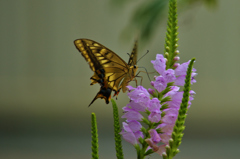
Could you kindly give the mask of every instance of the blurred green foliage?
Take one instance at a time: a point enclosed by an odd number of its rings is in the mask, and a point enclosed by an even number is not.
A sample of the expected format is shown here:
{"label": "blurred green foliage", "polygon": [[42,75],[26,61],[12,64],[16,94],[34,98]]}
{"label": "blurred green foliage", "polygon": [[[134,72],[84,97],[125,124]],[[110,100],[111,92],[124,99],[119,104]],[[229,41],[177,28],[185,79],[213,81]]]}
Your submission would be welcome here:
{"label": "blurred green foliage", "polygon": [[[167,9],[169,0],[150,0],[146,1],[142,1],[138,6],[133,12],[131,16],[130,21],[126,28],[125,28],[122,36],[127,38],[132,37],[136,37],[137,35],[139,39],[145,41],[149,40],[151,38],[155,31],[159,26],[161,21],[165,19],[167,16]],[[184,11],[191,8],[191,7],[196,5],[199,6],[204,5],[209,8],[212,8],[217,6],[217,4],[218,0],[180,0],[178,1],[179,5],[178,4],[179,8],[180,11]],[[124,5],[128,5],[129,3],[138,2],[140,2],[136,0],[132,1],[122,0],[111,0],[114,5],[118,7],[124,7]]]}

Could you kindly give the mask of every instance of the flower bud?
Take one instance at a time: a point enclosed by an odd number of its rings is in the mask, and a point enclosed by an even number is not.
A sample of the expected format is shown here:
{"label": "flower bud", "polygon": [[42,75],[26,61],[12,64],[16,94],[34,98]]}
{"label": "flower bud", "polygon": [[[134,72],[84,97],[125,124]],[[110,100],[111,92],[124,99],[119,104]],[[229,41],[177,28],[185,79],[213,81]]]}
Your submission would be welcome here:
{"label": "flower bud", "polygon": [[167,53],[166,51],[164,55],[166,56],[164,57],[166,57],[170,56],[169,55],[168,51]]}
{"label": "flower bud", "polygon": [[175,61],[179,61],[180,59],[179,55],[178,57],[177,55],[176,58],[175,56],[173,60]]}
{"label": "flower bud", "polygon": [[180,54],[179,51],[180,50],[177,50],[173,53],[176,55]]}
{"label": "flower bud", "polygon": [[168,51],[171,49],[167,46],[166,49]]}
{"label": "flower bud", "polygon": [[148,91],[151,95],[153,95],[155,91],[154,89],[149,88]]}
{"label": "flower bud", "polygon": [[178,63],[174,63],[173,67],[176,68],[181,64]]}
{"label": "flower bud", "polygon": [[154,81],[151,81],[151,85],[154,86]]}

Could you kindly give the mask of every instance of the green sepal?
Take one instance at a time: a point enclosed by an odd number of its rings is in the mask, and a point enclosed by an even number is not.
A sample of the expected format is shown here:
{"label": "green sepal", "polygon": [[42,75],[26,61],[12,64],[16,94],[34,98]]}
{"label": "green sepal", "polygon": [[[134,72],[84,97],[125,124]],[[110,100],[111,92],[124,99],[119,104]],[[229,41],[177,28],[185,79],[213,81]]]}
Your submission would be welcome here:
{"label": "green sepal", "polygon": [[142,144],[145,142],[143,138],[141,137],[137,140]]}
{"label": "green sepal", "polygon": [[148,125],[152,124],[148,121],[149,120],[143,117],[142,120],[142,121]]}
{"label": "green sepal", "polygon": [[168,108],[168,104],[163,104],[160,109],[161,111]]}
{"label": "green sepal", "polygon": [[158,134],[163,133],[161,129],[162,128],[160,128],[156,129],[156,130]]}
{"label": "green sepal", "polygon": [[139,145],[138,144],[134,145],[134,146],[137,152],[137,156],[142,156],[141,153],[141,149]]}
{"label": "green sepal", "polygon": [[145,109],[146,114],[148,115],[152,114],[151,113],[149,110]]}
{"label": "green sepal", "polygon": [[168,101],[171,101],[171,97],[168,96],[164,98],[161,100],[161,103],[164,103]]}
{"label": "green sepal", "polygon": [[150,149],[146,152],[145,152],[144,156],[150,155],[151,154],[155,152],[151,149]]}
{"label": "green sepal", "polygon": [[167,112],[162,112],[161,115],[161,117],[164,117],[166,113]]}
{"label": "green sepal", "polygon": [[167,157],[168,157],[166,153],[163,153],[162,155],[163,159],[167,159]]}
{"label": "green sepal", "polygon": [[147,134],[148,133],[146,129],[143,127],[142,126],[141,131],[145,134]]}
{"label": "green sepal", "polygon": [[153,123],[153,127],[160,125],[162,122],[160,121],[157,123]]}

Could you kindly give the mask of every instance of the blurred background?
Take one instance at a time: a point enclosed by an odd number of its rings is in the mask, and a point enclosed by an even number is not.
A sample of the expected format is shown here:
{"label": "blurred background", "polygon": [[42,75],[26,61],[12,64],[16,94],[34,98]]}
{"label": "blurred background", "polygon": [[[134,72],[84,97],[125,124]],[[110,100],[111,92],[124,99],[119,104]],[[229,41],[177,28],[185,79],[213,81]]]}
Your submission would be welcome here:
{"label": "blurred background", "polygon": [[[84,59],[74,46],[73,41],[79,38],[88,38],[96,41],[111,49],[126,61],[133,45],[133,40],[135,36],[133,19],[139,7],[146,6],[144,0],[119,3],[106,0],[99,1],[95,0],[71,0],[67,1],[47,0],[38,1],[34,0],[0,0],[0,7],[0,91],[0,159],[46,159],[55,158],[62,159],[91,158],[91,117],[91,113],[95,111],[98,121],[100,158],[109,159],[115,158],[112,110],[111,105],[106,105],[104,101],[99,99],[88,108],[89,104],[99,90],[99,85],[90,86],[90,78],[93,73]],[[187,116],[185,134],[180,148],[181,152],[174,158],[181,159],[196,159],[205,158],[214,159],[237,158],[240,145],[239,128],[240,114],[239,94],[240,86],[239,60],[240,24],[240,1],[236,0],[227,1],[223,0],[208,4],[206,0],[184,0],[187,2],[179,4],[178,12],[180,63],[185,62],[192,58],[197,57],[194,66],[197,70],[198,75],[192,89],[197,93]],[[166,28],[166,8],[164,8],[150,32],[140,42],[139,57],[149,50],[149,54],[142,59],[138,65],[146,67],[149,72],[154,71],[150,60],[154,60],[157,53],[163,53]],[[123,149],[126,159],[135,159],[136,155],[134,148],[128,143],[123,141]],[[117,101],[120,113],[122,107],[126,105],[129,101],[126,93],[121,92]],[[144,87],[150,87],[146,74],[142,74]],[[157,155],[151,155],[150,158],[161,158]]]}

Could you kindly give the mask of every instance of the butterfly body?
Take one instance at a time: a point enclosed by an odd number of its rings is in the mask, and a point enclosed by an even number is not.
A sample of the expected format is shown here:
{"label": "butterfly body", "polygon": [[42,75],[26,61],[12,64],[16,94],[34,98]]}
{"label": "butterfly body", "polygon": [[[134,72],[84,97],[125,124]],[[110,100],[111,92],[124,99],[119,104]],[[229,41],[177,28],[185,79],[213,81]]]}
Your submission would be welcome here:
{"label": "butterfly body", "polygon": [[136,63],[137,53],[137,43],[135,43],[134,48],[130,56],[128,63],[123,60],[115,53],[106,47],[92,40],[86,39],[78,39],[74,41],[76,47],[81,53],[82,55],[88,63],[91,69],[94,73],[91,78],[91,85],[98,83],[101,85],[100,90],[92,101],[89,106],[98,98],[103,98],[108,105],[111,95],[112,90],[115,92],[114,96],[117,96],[121,89],[124,92],[126,92],[128,83],[134,79],[137,69]]}

